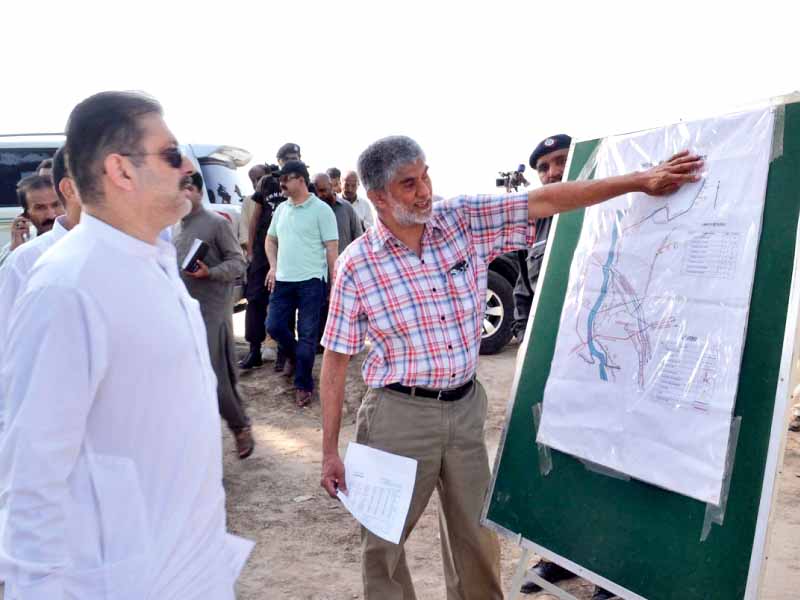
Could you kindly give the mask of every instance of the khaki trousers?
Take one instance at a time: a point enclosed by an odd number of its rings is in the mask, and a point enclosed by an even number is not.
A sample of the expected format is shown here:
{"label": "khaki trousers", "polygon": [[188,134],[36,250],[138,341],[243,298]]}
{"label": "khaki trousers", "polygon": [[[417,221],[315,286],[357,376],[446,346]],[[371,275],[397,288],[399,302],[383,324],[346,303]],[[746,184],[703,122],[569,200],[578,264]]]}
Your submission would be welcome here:
{"label": "khaki trousers", "polygon": [[438,490],[440,501],[439,519],[447,596],[447,600],[502,600],[499,543],[494,533],[480,526],[479,520],[485,493],[489,484],[490,472],[483,433],[488,400],[483,388],[477,381],[470,392],[459,401],[445,402],[434,399],[410,396],[383,388],[367,392],[357,417],[357,443],[418,460],[415,486],[401,542],[397,545],[379,538],[362,527],[362,572],[366,600],[417,600],[404,553],[404,544],[426,507],[434,489]]}

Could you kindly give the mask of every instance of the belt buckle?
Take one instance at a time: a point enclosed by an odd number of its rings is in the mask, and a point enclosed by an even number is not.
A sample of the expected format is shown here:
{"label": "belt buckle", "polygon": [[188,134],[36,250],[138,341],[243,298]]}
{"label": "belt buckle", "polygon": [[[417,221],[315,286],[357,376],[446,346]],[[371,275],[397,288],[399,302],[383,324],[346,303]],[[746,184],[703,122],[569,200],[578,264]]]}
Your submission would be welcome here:
{"label": "belt buckle", "polygon": [[437,401],[442,401],[442,396],[445,390],[441,389],[440,389],[437,394]]}

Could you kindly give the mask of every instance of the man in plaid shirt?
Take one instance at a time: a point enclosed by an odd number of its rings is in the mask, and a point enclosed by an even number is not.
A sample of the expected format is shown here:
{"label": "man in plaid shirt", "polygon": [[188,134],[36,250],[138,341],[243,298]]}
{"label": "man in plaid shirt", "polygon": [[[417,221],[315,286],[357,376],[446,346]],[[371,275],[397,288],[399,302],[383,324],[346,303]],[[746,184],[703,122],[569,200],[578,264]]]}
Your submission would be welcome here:
{"label": "man in plaid shirt", "polygon": [[362,527],[362,568],[366,600],[412,600],[416,597],[402,547],[436,488],[439,493],[442,549],[448,600],[500,600],[499,544],[494,534],[479,524],[483,498],[491,477],[483,433],[488,397],[475,377],[487,282],[487,265],[499,254],[528,247],[533,242],[533,221],[631,192],[665,195],[696,179],[703,161],[685,151],[649,171],[601,180],[557,183],[525,193],[500,196],[462,196],[432,204],[432,188],[424,153],[412,139],[399,136],[377,140],[362,153],[358,162],[359,174],[380,221],[349,246],[339,258],[330,299],[330,311],[323,340],[324,352],[320,387],[323,410],[323,459],[321,484],[333,498],[339,488],[346,493],[345,474],[338,447],[347,366],[351,356],[360,352],[368,334],[372,345],[361,370],[368,390],[357,416],[357,442],[418,460],[416,482],[401,544],[391,544]]}

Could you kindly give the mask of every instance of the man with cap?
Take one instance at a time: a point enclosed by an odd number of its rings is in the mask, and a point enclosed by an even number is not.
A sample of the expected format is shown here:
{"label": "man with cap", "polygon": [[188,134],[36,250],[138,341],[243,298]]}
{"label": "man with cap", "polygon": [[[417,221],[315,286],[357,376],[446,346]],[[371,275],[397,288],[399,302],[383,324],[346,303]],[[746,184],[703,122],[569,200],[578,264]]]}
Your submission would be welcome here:
{"label": "man with cap", "polygon": [[[514,291],[515,309],[515,320],[514,325],[515,335],[520,339],[524,334],[535,288],[537,283],[552,219],[552,215],[535,221],[536,233],[533,246],[526,251],[520,251],[518,255],[520,260],[520,271]],[[530,157],[529,164],[536,171],[543,186],[561,182],[563,177],[567,158],[572,138],[564,133],[544,138],[536,147]],[[554,563],[543,559],[534,567],[533,572],[549,582],[554,583],[575,577],[574,573]],[[591,600],[606,600],[613,597],[613,593],[596,586]],[[521,588],[521,593],[528,594],[539,592],[542,588],[536,582],[528,581]]]}
{"label": "man with cap", "polygon": [[[521,339],[525,332],[534,292],[542,263],[552,217],[547,217],[536,222],[536,235],[533,246],[526,251],[517,252],[520,270],[514,290],[514,316],[513,331],[517,339]],[[558,134],[544,139],[536,147],[530,157],[529,164],[537,172],[542,185],[547,185],[561,181],[572,137],[564,134]]]}
{"label": "man with cap", "polygon": [[[267,234],[266,246],[269,268],[265,283],[271,294],[267,323],[268,332],[286,355],[287,359],[284,375],[294,376],[295,404],[302,408],[310,403],[314,387],[312,372],[316,350],[321,307],[328,294],[327,285],[328,273],[334,273],[334,267],[338,254],[338,233],[336,217],[331,207],[308,191],[310,180],[306,165],[298,160],[286,161],[278,175],[281,188],[288,200],[280,204],[275,211]],[[289,317],[297,311],[297,341],[289,325]]]}
{"label": "man with cap", "polygon": [[[279,167],[283,167],[287,161],[291,160],[302,161],[300,146],[291,142],[287,142],[280,147],[277,153],[276,157]],[[274,364],[274,372],[283,372],[286,362],[286,355],[282,348],[278,344],[277,355]],[[295,331],[295,316],[293,312],[289,317],[288,326],[290,331]],[[314,193],[313,187],[313,183],[309,185],[309,191]]]}
{"label": "man with cap", "polygon": [[[249,369],[263,365],[261,346],[266,337],[266,320],[268,307],[269,291],[263,284],[268,270],[265,249],[266,230],[269,226],[273,210],[281,200],[280,190],[273,181],[265,182],[262,187],[270,192],[263,195],[258,193],[259,180],[270,173],[267,165],[263,165],[264,169],[257,180],[253,181],[254,193],[249,202],[251,209],[248,218],[247,251],[248,264],[247,287],[246,292],[248,303],[246,314],[246,339],[250,346],[248,353],[237,363],[241,369]],[[289,142],[280,147],[276,154],[277,164],[281,167],[289,160],[301,160],[301,153],[299,145]],[[286,356],[282,349],[278,346],[274,366],[275,372],[282,372],[285,367]],[[294,315],[290,315],[288,325],[290,330],[294,331]],[[250,172],[251,180],[253,176],[253,168]]]}
{"label": "man with cap", "polygon": [[290,160],[298,161],[302,160],[301,155],[301,151],[299,145],[290,142],[282,145],[277,152],[276,158],[280,167],[282,167]]}

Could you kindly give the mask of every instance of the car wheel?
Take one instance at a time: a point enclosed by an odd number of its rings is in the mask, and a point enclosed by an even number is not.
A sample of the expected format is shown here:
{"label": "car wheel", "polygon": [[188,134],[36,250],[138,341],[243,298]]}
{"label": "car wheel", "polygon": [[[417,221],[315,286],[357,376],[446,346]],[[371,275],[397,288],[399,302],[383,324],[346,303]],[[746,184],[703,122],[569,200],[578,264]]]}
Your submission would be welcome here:
{"label": "car wheel", "polygon": [[512,330],[514,308],[513,289],[510,283],[500,274],[490,270],[488,274],[486,305],[482,328],[482,335],[480,347],[480,354],[494,354],[498,352],[509,342],[513,335]]}

